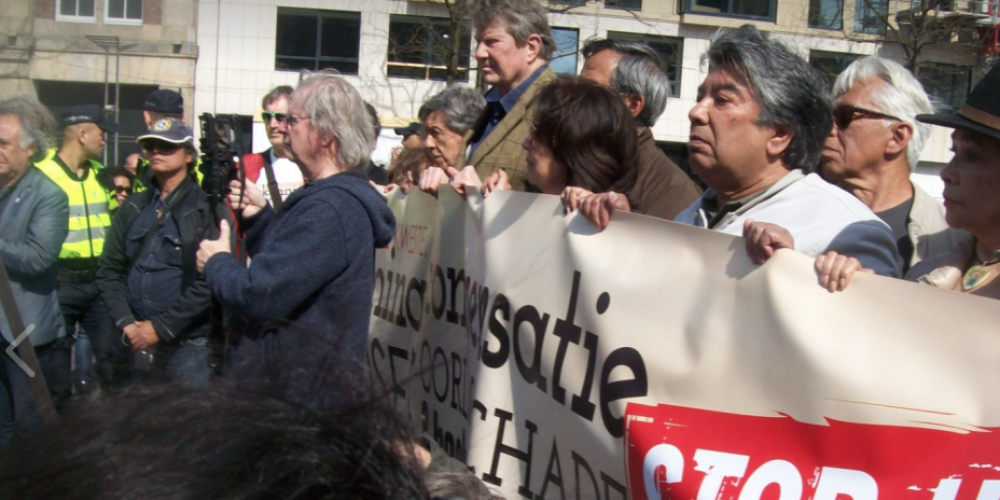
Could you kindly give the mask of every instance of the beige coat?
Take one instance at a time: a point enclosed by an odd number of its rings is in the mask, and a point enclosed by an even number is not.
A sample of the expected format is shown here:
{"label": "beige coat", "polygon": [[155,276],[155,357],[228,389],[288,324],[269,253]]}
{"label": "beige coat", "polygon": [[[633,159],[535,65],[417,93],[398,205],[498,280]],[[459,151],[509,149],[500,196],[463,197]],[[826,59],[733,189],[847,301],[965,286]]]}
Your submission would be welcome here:
{"label": "beige coat", "polygon": [[[906,279],[948,290],[955,290],[961,281],[975,251],[976,240],[972,235],[964,234],[955,247],[950,251],[928,259],[911,269],[907,275]],[[1000,281],[995,281],[973,292],[973,294],[995,299],[1000,299]]]}
{"label": "beige coat", "polygon": [[950,228],[945,219],[945,210],[942,204],[933,198],[918,186],[913,183],[914,195],[913,204],[910,211],[907,230],[914,250],[910,263],[910,268],[923,260],[952,251],[967,234],[961,230]]}

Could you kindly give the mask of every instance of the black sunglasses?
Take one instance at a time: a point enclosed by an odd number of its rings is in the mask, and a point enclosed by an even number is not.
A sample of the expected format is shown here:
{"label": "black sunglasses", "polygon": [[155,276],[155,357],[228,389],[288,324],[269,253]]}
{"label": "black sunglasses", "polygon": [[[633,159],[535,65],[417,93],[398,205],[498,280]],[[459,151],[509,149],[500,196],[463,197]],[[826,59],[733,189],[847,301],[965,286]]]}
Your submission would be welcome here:
{"label": "black sunglasses", "polygon": [[148,154],[157,153],[163,155],[171,155],[184,146],[181,144],[176,144],[164,141],[152,140],[147,140],[142,142],[141,147]]}
{"label": "black sunglasses", "polygon": [[863,117],[868,117],[885,119],[889,119],[897,121],[903,121],[902,119],[895,116],[851,105],[844,105],[834,108],[833,113],[834,122],[838,129],[843,130],[847,129],[855,119]]}
{"label": "black sunglasses", "polygon": [[262,116],[264,121],[268,123],[272,120],[276,120],[277,122],[281,123],[285,121],[287,117],[287,113],[266,112],[262,112]]}

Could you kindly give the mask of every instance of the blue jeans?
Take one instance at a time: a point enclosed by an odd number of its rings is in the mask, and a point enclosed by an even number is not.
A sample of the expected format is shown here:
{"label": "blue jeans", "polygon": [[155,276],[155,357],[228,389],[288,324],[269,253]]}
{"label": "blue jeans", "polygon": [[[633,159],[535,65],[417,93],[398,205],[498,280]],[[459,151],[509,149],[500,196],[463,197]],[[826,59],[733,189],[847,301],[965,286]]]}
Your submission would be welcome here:
{"label": "blue jeans", "polygon": [[212,353],[207,337],[192,338],[175,345],[159,344],[151,351],[133,352],[133,365],[137,379],[165,379],[189,388],[206,387],[212,378],[213,369],[210,363]]}

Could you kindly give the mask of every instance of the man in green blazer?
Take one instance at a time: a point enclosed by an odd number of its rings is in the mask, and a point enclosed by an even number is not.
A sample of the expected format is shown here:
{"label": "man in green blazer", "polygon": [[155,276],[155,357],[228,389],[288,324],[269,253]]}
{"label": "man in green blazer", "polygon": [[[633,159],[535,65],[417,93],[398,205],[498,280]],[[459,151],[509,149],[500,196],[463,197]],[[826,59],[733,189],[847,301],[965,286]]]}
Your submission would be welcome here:
{"label": "man in green blazer", "polygon": [[484,80],[493,87],[485,95],[487,106],[474,127],[465,136],[464,146],[457,157],[455,168],[460,170],[465,164],[473,165],[480,178],[484,179],[504,168],[514,191],[526,190],[527,157],[522,145],[531,133],[531,101],[541,88],[557,79],[556,74],[547,66],[556,48],[547,20],[545,10],[537,0],[483,0],[478,2],[471,16],[475,30],[477,45],[475,55]]}

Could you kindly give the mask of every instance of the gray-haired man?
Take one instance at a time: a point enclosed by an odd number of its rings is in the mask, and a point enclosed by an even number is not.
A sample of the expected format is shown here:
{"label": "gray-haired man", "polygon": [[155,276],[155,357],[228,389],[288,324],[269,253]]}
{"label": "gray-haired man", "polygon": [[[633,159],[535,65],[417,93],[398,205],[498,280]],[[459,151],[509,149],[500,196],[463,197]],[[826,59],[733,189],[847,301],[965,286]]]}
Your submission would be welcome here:
{"label": "gray-haired man", "polygon": [[826,140],[822,158],[822,174],[828,181],[836,183],[867,205],[892,229],[902,261],[904,275],[912,265],[932,256],[949,251],[956,246],[963,232],[949,227],[944,216],[944,206],[910,181],[910,174],[916,166],[931,127],[916,120],[916,115],[933,113],[934,109],[921,84],[911,73],[899,64],[877,56],[870,56],[854,62],[838,77],[833,88],[834,126]]}
{"label": "gray-haired man", "polygon": [[[23,324],[31,330],[29,337],[56,406],[69,397],[70,348],[58,299],[57,260],[69,227],[69,205],[66,193],[38,169],[32,167],[32,161],[39,161],[46,156],[46,129],[52,129],[54,121],[42,105],[32,98],[16,97],[0,103],[0,254],[10,282],[0,284],[11,292]],[[15,429],[23,431],[42,423],[27,375],[9,355],[0,352],[0,449],[4,448],[13,436]],[[0,307],[0,350],[5,351],[23,332],[13,330],[6,310]]]}
{"label": "gray-haired man", "polygon": [[639,204],[633,211],[663,219],[671,220],[699,197],[701,189],[657,147],[650,128],[664,111],[670,91],[670,83],[658,54],[649,46],[636,42],[602,39],[588,42],[582,50],[586,60],[579,77],[610,88],[620,95],[641,126],[639,130],[639,159],[636,183],[627,196]]}
{"label": "gray-haired man", "polygon": [[[746,238],[748,255],[754,263],[762,263],[780,248],[789,248],[813,257],[832,250],[855,258],[881,275],[898,276],[896,252],[890,229],[857,199],[809,172],[819,163],[824,141],[832,125],[832,111],[821,76],[800,57],[748,24],[738,29],[721,31],[714,36],[706,56],[709,73],[699,88],[697,102],[688,114],[691,124],[688,147],[691,168],[711,189],[676,217],[674,221]],[[629,208],[615,192],[589,196],[581,205],[581,212],[600,229],[608,225],[611,210]]]}

